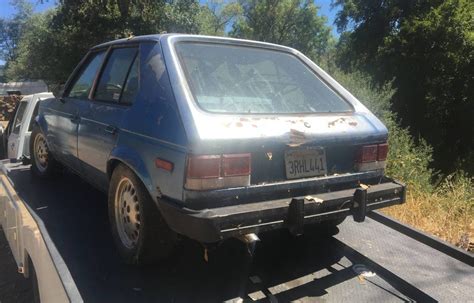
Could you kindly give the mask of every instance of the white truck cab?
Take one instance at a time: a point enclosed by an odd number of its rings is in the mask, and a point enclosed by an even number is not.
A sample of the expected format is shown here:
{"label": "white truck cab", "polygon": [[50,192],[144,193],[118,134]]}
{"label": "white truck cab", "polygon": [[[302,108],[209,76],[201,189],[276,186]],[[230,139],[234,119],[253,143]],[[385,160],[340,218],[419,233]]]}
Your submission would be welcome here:
{"label": "white truck cab", "polygon": [[6,138],[6,156],[10,159],[21,159],[24,157],[29,158],[29,141],[31,133],[32,123],[36,115],[38,102],[42,100],[54,97],[52,93],[44,92],[25,96],[21,99],[13,118],[10,122],[5,134]]}

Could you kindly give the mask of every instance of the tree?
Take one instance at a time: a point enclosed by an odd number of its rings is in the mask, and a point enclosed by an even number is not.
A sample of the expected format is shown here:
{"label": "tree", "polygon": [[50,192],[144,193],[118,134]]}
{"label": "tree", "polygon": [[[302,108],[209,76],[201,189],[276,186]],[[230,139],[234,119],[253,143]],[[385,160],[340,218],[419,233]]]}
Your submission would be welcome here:
{"label": "tree", "polygon": [[337,0],[334,5],[340,5],[342,9],[337,16],[336,23],[340,31],[350,28],[348,32],[342,33],[338,48],[338,64],[346,70],[361,69],[373,75],[377,83],[381,85],[391,80],[396,91],[393,97],[393,108],[398,114],[403,124],[409,127],[414,135],[421,134],[434,148],[435,165],[446,172],[450,172],[456,168],[455,161],[469,171],[474,172],[474,124],[471,119],[474,115],[474,19],[474,2],[467,0],[415,0],[411,1],[397,0],[392,1],[374,0]]}
{"label": "tree", "polygon": [[10,79],[43,79],[49,84],[65,82],[68,76],[80,60],[92,46],[108,41],[133,35],[155,34],[165,31],[174,32],[198,33],[200,29],[200,23],[198,19],[201,9],[199,2],[195,0],[183,0],[161,1],[103,0],[83,1],[61,0],[57,8],[44,13],[34,14],[25,19],[24,28],[18,43],[14,47],[16,58],[7,60],[6,76]]}
{"label": "tree", "polygon": [[324,52],[327,46],[330,35],[330,28],[325,25],[326,18],[318,15],[318,8],[314,5],[313,1],[305,0],[241,0],[239,2],[243,9],[243,17],[238,20],[234,25],[230,35],[232,36],[280,44],[296,48],[307,55],[315,59],[319,58]]}
{"label": "tree", "polygon": [[0,59],[1,59],[7,62],[15,60],[17,55],[16,51],[20,38],[24,31],[25,24],[32,14],[33,12],[33,7],[28,1],[24,0],[15,0],[11,2],[14,7],[16,12],[11,19],[6,19],[0,18]]}
{"label": "tree", "polygon": [[214,35],[223,36],[225,35],[227,26],[228,26],[237,20],[242,14],[242,8],[240,4],[236,2],[231,2],[226,4],[221,0],[212,0],[207,3],[207,5],[203,6],[200,13],[199,18],[201,25],[200,33],[207,35]]}

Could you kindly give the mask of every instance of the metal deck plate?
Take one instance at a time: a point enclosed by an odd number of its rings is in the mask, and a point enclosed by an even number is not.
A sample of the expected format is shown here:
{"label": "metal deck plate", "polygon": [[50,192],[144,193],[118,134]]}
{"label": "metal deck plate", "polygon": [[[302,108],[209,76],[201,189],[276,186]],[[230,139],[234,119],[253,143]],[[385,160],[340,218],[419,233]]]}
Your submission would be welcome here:
{"label": "metal deck plate", "polygon": [[368,218],[365,223],[357,224],[349,217],[332,236],[324,235],[305,236],[296,240],[277,232],[262,234],[253,259],[245,257],[245,248],[240,241],[229,240],[209,252],[209,263],[204,262],[202,246],[187,239],[181,241],[174,256],[166,262],[152,266],[137,268],[122,264],[114,248],[108,224],[106,197],[74,175],[66,174],[54,180],[43,181],[32,178],[27,167],[10,163],[8,174],[20,196],[42,219],[72,275],[85,302],[195,301],[252,300],[262,299],[268,302],[284,302],[292,300],[307,301],[393,302],[412,300],[425,302],[434,301],[449,301],[466,302],[474,299],[474,268]]}

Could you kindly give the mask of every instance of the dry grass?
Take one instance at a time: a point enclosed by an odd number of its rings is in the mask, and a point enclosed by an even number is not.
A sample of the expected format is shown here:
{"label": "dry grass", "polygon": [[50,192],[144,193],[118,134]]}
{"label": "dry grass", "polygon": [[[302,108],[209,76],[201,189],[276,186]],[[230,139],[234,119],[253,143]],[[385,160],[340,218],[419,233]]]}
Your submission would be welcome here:
{"label": "dry grass", "polygon": [[470,178],[466,176],[457,174],[449,176],[431,192],[409,188],[406,204],[389,208],[384,210],[385,213],[392,216],[401,221],[436,236],[457,246],[468,250],[473,251],[474,239],[474,178]]}

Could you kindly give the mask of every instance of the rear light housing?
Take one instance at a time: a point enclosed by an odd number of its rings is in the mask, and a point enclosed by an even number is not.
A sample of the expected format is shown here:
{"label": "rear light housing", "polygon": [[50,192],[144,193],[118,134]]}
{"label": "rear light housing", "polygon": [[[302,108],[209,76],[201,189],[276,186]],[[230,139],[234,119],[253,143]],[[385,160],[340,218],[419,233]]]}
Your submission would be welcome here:
{"label": "rear light housing", "polygon": [[357,171],[381,170],[385,169],[387,156],[388,152],[388,143],[382,143],[380,144],[376,144],[360,146],[357,152],[356,160],[355,161]]}
{"label": "rear light housing", "polygon": [[188,155],[185,188],[192,190],[208,190],[224,188],[250,186],[251,164],[251,153],[246,153],[242,154],[203,155]]}

